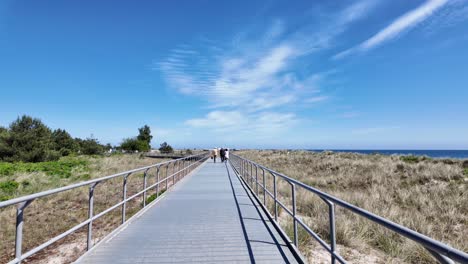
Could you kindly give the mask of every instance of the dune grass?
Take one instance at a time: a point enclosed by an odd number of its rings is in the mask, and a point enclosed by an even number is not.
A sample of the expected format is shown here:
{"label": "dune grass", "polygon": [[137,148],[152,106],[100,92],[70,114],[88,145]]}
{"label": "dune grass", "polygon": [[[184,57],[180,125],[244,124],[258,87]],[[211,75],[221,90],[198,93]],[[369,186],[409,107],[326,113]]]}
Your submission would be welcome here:
{"label": "dune grass", "polygon": [[[139,155],[129,155],[65,157],[58,161],[35,163],[0,163],[0,197],[5,200],[59,187],[132,169],[157,163],[164,160],[143,157]],[[26,209],[24,215],[24,229],[23,252],[27,251],[78,224],[86,219],[88,215],[88,200],[89,190],[86,186],[35,200]],[[82,228],[69,237],[63,239],[28,259],[28,263],[47,263],[53,261],[60,263],[67,263],[71,262],[84,252],[86,244],[86,228]],[[0,263],[5,263],[14,258],[14,238],[16,206],[0,209]],[[94,192],[95,215],[122,200],[122,178],[115,178],[97,185]],[[95,243],[119,225],[121,220],[121,212],[119,207],[93,223],[93,239]],[[136,193],[143,188],[143,173],[137,173],[128,178],[127,197]],[[143,202],[143,197],[139,197],[127,203],[127,219],[141,209]],[[156,180],[154,171],[149,171],[148,185],[154,184]],[[148,192],[147,202],[154,200],[153,192]],[[165,169],[160,172],[165,176]]]}
{"label": "dune grass", "polygon": [[[346,201],[464,251],[468,251],[468,175],[462,161],[447,159],[432,159],[427,157],[370,155],[347,153],[292,151],[263,151],[253,150],[236,152],[240,156],[253,160],[263,165],[301,181]],[[337,207],[336,212],[337,243],[341,254],[353,263],[371,262],[376,263],[436,263],[429,253],[414,243],[363,218]],[[316,196],[299,189],[297,199],[298,212],[308,225],[326,240],[329,235],[327,205]],[[299,228],[300,247],[312,263],[317,263],[319,246]],[[281,181],[278,186],[278,191],[284,203],[290,205],[290,186]],[[280,222],[288,232],[291,228],[291,222],[288,215],[283,212],[280,215]],[[372,261],[365,257],[370,251],[373,255]],[[329,261],[328,255],[324,254],[326,258],[325,264]]]}

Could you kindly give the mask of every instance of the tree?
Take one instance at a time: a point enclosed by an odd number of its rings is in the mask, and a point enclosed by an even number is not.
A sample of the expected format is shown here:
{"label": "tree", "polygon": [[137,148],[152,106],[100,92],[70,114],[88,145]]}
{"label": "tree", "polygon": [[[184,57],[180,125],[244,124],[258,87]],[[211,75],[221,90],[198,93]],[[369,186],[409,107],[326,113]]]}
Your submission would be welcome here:
{"label": "tree", "polygon": [[128,138],[124,139],[120,147],[123,150],[131,152],[139,151],[140,152],[144,152],[149,150],[149,146],[146,141],[140,140],[136,139],[138,138]]}
{"label": "tree", "polygon": [[11,147],[11,137],[9,132],[7,128],[1,127],[0,128],[0,160],[6,160],[10,159],[13,155],[13,150]]}
{"label": "tree", "polygon": [[71,136],[67,131],[61,129],[57,129],[52,132],[52,137],[54,144],[54,149],[59,152],[62,156],[67,156],[74,152],[77,152],[79,148],[78,144]]}
{"label": "tree", "polygon": [[100,144],[98,140],[92,137],[91,137],[84,140],[80,139],[76,139],[80,145],[79,149],[81,154],[90,155],[102,154],[104,151],[104,146]]}
{"label": "tree", "polygon": [[4,141],[11,149],[11,156],[2,157],[3,160],[10,161],[38,162],[43,161],[56,160],[60,157],[60,153],[53,148],[52,131],[38,119],[24,115],[10,124],[8,136]]}
{"label": "tree", "polygon": [[149,126],[146,125],[138,129],[140,134],[136,137],[132,138],[125,138],[121,144],[120,148],[123,150],[131,152],[139,151],[140,152],[146,152],[150,150],[151,148],[150,142],[153,137],[151,134],[151,131]]}
{"label": "tree", "polygon": [[138,129],[139,131],[139,135],[137,136],[137,140],[141,141],[146,142],[147,146],[145,149],[147,151],[151,149],[150,143],[153,137],[151,134],[151,131],[149,126],[146,125]]}
{"label": "tree", "polygon": [[164,143],[160,144],[160,148],[159,149],[161,153],[173,153],[173,148],[166,142],[162,142]]}
{"label": "tree", "polygon": [[57,129],[53,131],[39,119],[24,115],[11,122],[8,128],[0,127],[0,160],[11,162],[21,161],[24,162],[37,162],[57,160],[62,156],[66,156],[78,151],[83,154],[101,154],[104,150],[102,145],[95,139],[91,137],[84,140],[78,138],[73,139],[69,133],[62,129]]}

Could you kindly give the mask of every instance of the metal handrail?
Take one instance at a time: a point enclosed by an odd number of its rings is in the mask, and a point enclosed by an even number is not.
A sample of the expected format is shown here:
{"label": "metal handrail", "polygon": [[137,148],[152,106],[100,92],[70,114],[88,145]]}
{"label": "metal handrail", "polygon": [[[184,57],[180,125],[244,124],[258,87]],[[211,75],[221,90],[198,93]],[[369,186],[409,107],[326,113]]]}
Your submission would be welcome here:
{"label": "metal handrail", "polygon": [[[292,218],[294,231],[293,240],[296,247],[298,241],[297,224],[301,225],[305,231],[320,243],[331,255],[331,263],[336,263],[336,259],[341,263],[347,263],[339,254],[336,250],[335,215],[335,205],[339,206],[384,227],[405,237],[421,245],[427,250],[441,263],[454,263],[453,261],[464,263],[468,263],[468,254],[440,242],[422,234],[365,210],[303,183],[252,161],[241,157],[235,154],[231,154],[230,162],[236,171],[250,188],[254,195],[260,200],[258,190],[258,186],[262,186],[264,206],[266,207],[266,194],[273,198],[274,202],[274,215],[271,215],[276,222],[278,218],[278,205],[282,207]],[[330,246],[315,232],[305,223],[298,216],[296,212],[296,186],[313,193],[317,195],[328,205],[329,211]],[[292,211],[278,200],[277,187],[277,177],[284,180],[291,185]],[[269,172],[273,178],[273,195],[267,188],[265,182],[265,171]],[[258,182],[258,171],[260,168],[263,172],[263,185]],[[253,185],[256,184],[256,192]]]}
{"label": "metal handrail", "polygon": [[[1,202],[0,203],[0,209],[17,204],[15,239],[15,259],[11,260],[9,264],[19,263],[23,260],[33,255],[43,249],[83,227],[88,225],[87,242],[87,251],[93,247],[92,238],[92,227],[93,221],[121,206],[122,208],[121,224],[124,224],[126,220],[126,203],[143,194],[143,207],[147,206],[146,201],[147,191],[154,189],[157,198],[160,192],[160,184],[165,182],[165,190],[168,190],[168,179],[172,178],[172,186],[182,178],[186,176],[190,171],[199,165],[208,158],[208,153],[202,153],[151,165],[115,174],[79,183],[41,192]],[[88,213],[88,219],[34,248],[25,253],[22,253],[23,227],[24,219],[23,215],[26,207],[36,199],[85,186],[89,186]],[[100,183],[118,177],[123,177],[123,196],[121,201],[99,213],[94,216],[94,189]],[[136,172],[140,172],[143,171],[143,189],[130,197],[127,197],[127,180],[130,175]],[[147,182],[148,170],[156,168],[156,182],[148,187]],[[160,179],[160,169],[166,166],[166,174],[164,178]],[[172,174],[168,175],[169,165],[173,165]]]}

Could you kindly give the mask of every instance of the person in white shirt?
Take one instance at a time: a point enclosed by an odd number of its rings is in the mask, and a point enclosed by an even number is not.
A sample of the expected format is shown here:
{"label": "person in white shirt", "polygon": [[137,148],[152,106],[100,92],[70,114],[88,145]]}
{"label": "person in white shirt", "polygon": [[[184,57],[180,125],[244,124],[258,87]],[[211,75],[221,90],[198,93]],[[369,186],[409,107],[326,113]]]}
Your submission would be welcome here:
{"label": "person in white shirt", "polygon": [[228,147],[225,151],[225,160],[227,161],[229,158],[229,151]]}

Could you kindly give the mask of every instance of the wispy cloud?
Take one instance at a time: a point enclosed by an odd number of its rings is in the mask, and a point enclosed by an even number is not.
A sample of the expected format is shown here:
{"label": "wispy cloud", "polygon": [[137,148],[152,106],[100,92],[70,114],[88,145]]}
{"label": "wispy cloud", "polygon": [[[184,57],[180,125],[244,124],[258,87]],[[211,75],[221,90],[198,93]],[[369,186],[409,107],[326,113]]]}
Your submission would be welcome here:
{"label": "wispy cloud", "polygon": [[245,119],[240,111],[213,111],[209,113],[203,118],[199,118],[187,120],[185,123],[190,126],[198,128],[207,128],[220,129],[224,129],[240,125],[244,125]]}
{"label": "wispy cloud", "polygon": [[448,0],[428,0],[423,4],[416,8],[408,12],[402,16],[398,18],[389,25],[370,38],[365,41],[359,45],[350,49],[344,51],[337,54],[332,58],[339,59],[347,56],[353,53],[358,52],[363,52],[371,49],[386,42],[396,38],[400,36],[435,13],[435,12],[446,4],[447,4]]}
{"label": "wispy cloud", "polygon": [[315,96],[317,97],[313,97],[305,99],[305,102],[308,103],[316,103],[328,100],[329,98],[329,96]]}
{"label": "wispy cloud", "polygon": [[286,128],[295,124],[297,119],[294,113],[285,112],[286,107],[290,109],[325,101],[330,98],[322,85],[326,83],[330,68],[321,72],[298,71],[307,59],[318,51],[330,48],[335,37],[341,33],[353,22],[364,17],[378,1],[368,0],[360,0],[332,14],[325,29],[319,30],[313,25],[302,24],[295,28],[288,27],[288,21],[276,19],[267,27],[262,30],[253,32],[249,30],[236,34],[231,41],[223,42],[203,38],[203,46],[189,45],[182,45],[172,50],[166,59],[155,63],[153,69],[162,73],[168,84],[178,92],[186,95],[197,96],[206,100],[211,111],[204,117],[187,120],[186,125],[197,128],[204,128],[216,123],[218,127],[236,127],[235,124],[248,124],[259,130],[268,127],[277,130],[277,125]]}
{"label": "wispy cloud", "polygon": [[296,124],[299,120],[294,113],[262,112],[251,114],[246,114],[239,111],[213,111],[208,113],[205,117],[186,120],[185,124],[192,127],[197,128],[207,129],[213,132],[224,132],[228,130],[236,131],[242,135],[256,136],[268,134],[273,135],[286,130],[291,126]]}

